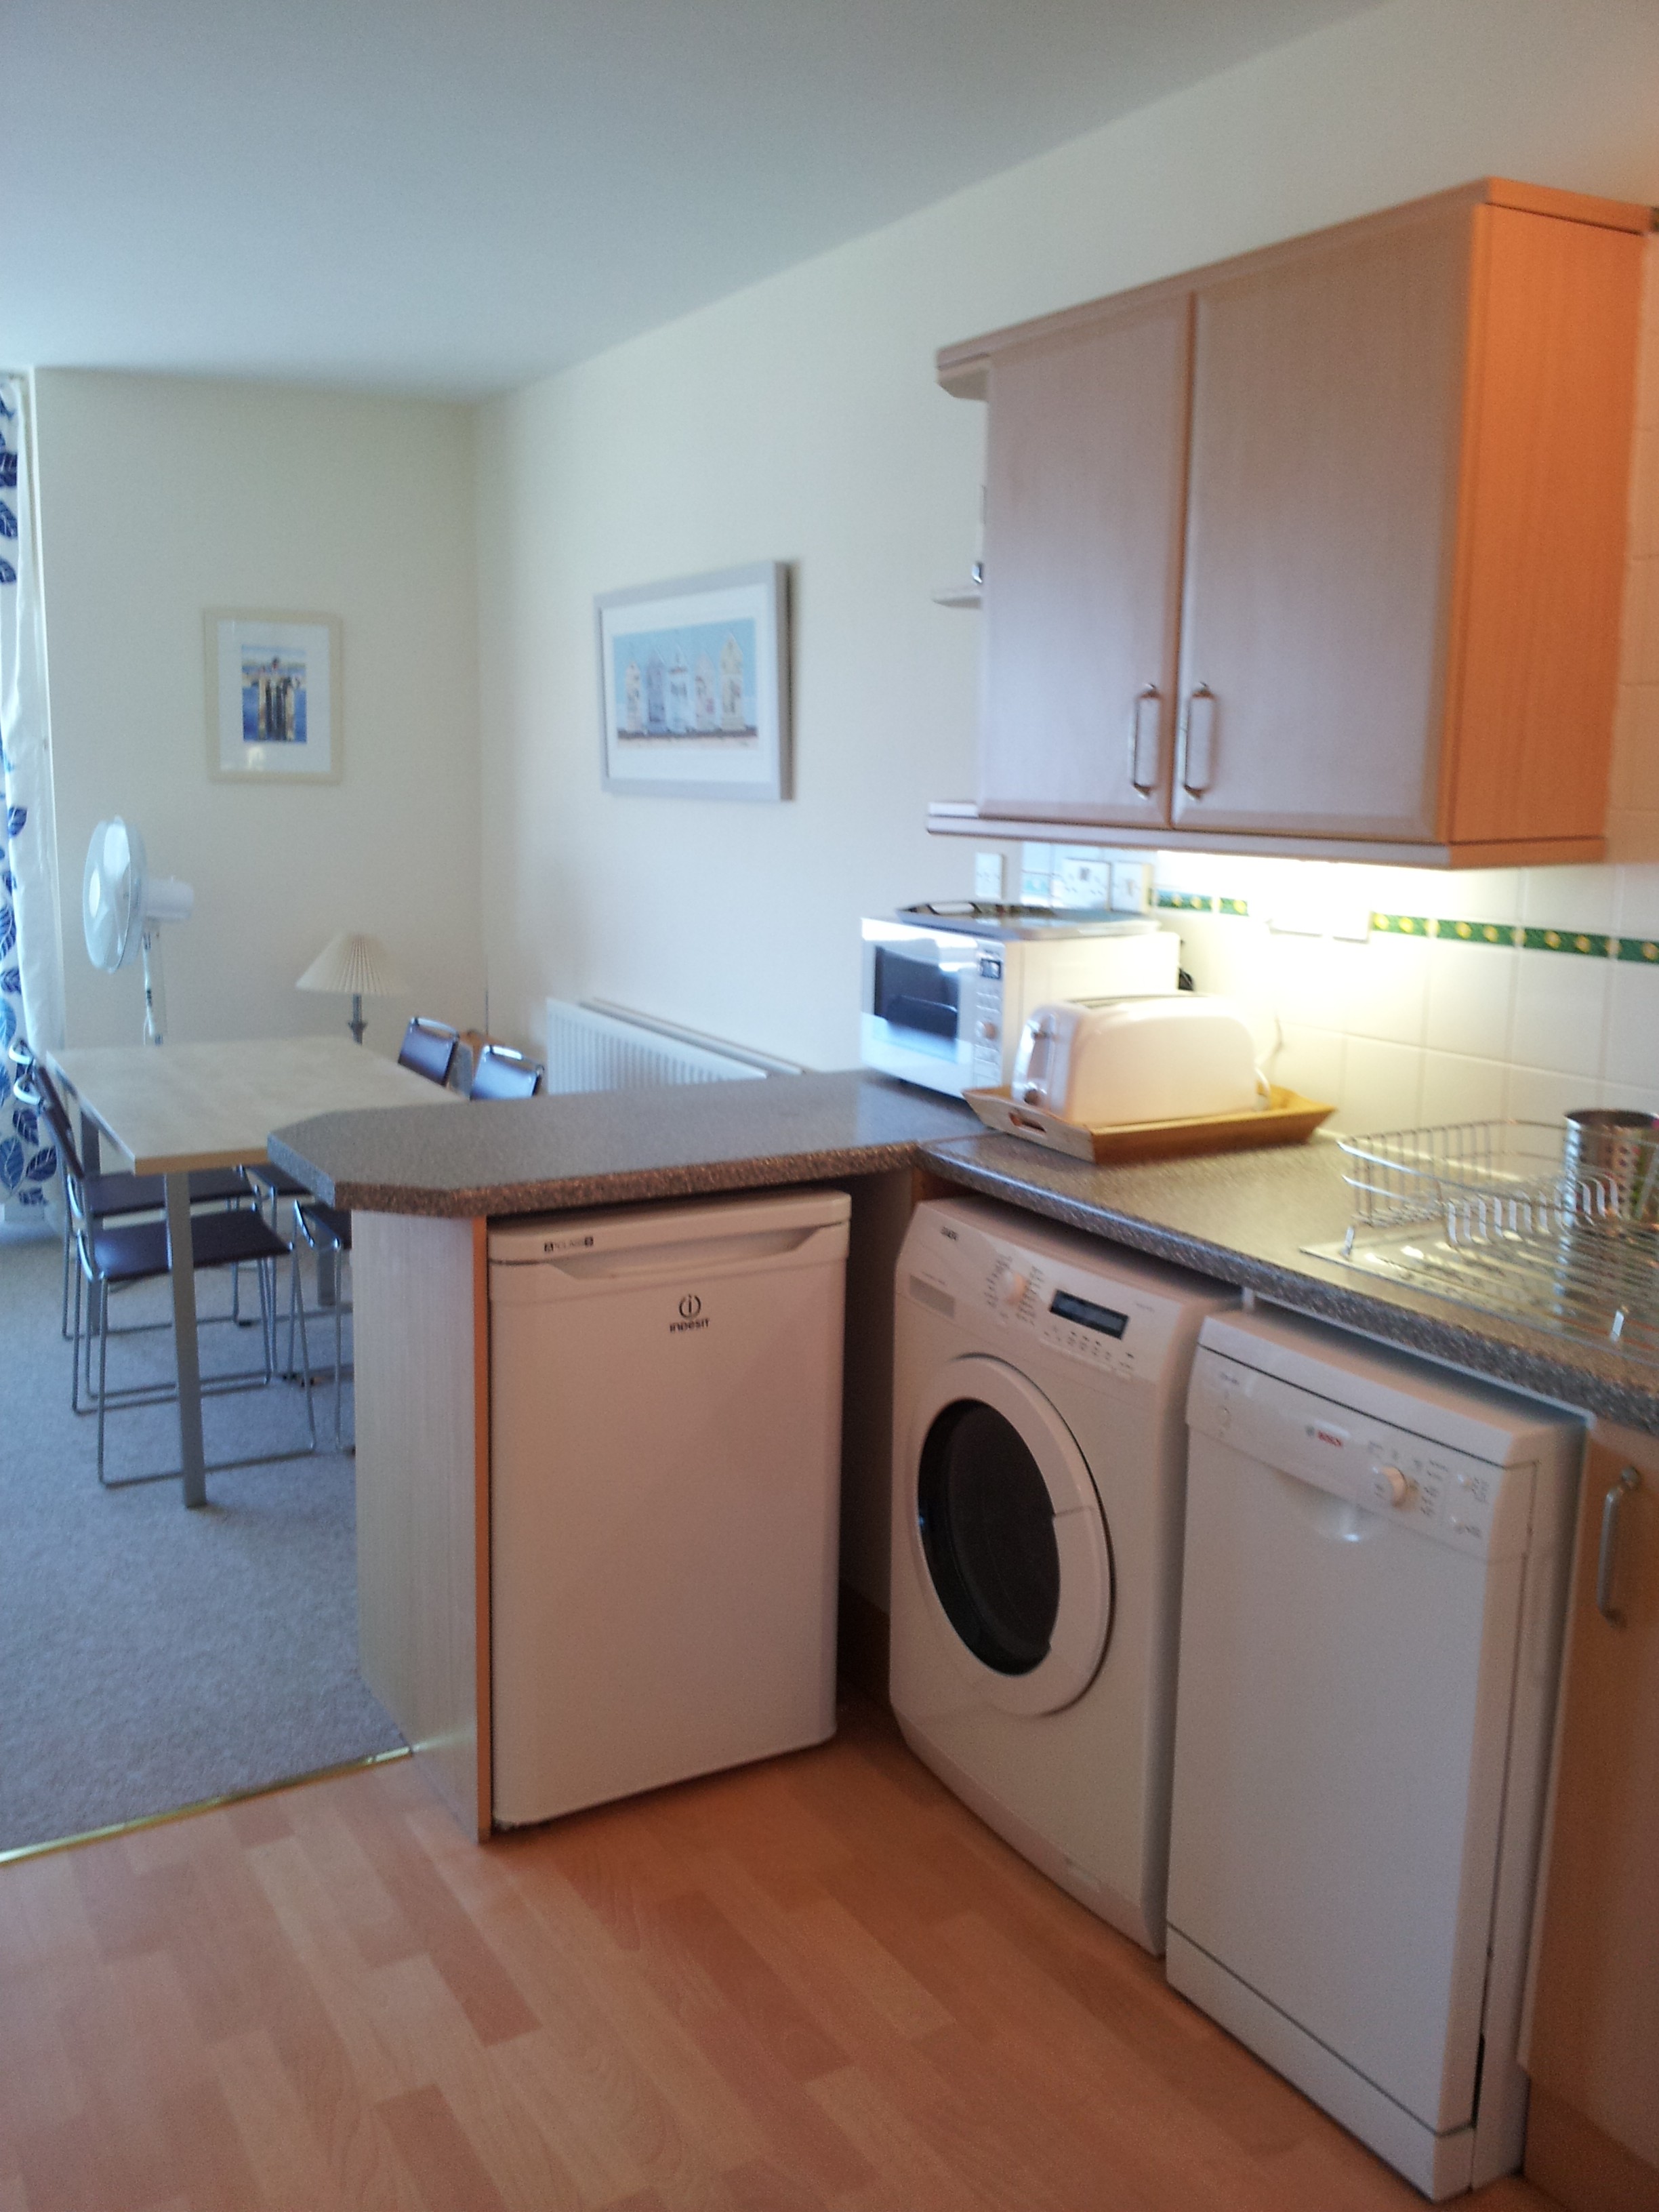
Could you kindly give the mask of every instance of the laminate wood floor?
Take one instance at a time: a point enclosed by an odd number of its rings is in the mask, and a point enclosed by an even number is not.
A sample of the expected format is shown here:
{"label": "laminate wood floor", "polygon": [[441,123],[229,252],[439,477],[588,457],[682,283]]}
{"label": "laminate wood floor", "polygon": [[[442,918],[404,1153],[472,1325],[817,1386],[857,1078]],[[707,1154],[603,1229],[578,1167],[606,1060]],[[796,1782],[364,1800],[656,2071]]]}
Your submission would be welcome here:
{"label": "laminate wood floor", "polygon": [[[627,2212],[1363,2212],[1421,2204],[1407,2185],[1165,1987],[1159,1967],[1044,1881],[937,1786],[873,1707],[850,1704],[833,1745],[476,1847],[464,1839],[410,1761],[287,1791],[0,1869],[0,2212],[327,2212],[337,2206],[452,2212],[609,2206]],[[1463,2201],[1489,2212],[1520,2212],[1550,2202],[1518,2179]]]}

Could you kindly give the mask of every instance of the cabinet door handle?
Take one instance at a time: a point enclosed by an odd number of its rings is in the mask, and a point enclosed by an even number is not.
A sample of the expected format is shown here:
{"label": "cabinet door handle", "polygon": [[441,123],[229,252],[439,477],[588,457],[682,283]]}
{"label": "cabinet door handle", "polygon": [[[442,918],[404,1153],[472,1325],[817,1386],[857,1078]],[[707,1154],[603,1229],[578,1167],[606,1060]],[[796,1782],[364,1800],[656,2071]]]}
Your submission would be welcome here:
{"label": "cabinet door handle", "polygon": [[[1161,752],[1162,702],[1157,685],[1147,684],[1136,696],[1132,710],[1128,736],[1128,774],[1133,788],[1145,796],[1156,787]],[[1143,769],[1149,733],[1151,747],[1151,771]]]}
{"label": "cabinet door handle", "polygon": [[1602,1510],[1596,1580],[1595,1600],[1599,1612],[1613,1627],[1625,1626],[1625,1615],[1613,1602],[1620,1510],[1625,1498],[1640,1487],[1641,1475],[1634,1467],[1626,1466],[1605,1496]]}
{"label": "cabinet door handle", "polygon": [[1208,685],[1200,682],[1188,696],[1183,711],[1181,729],[1181,785],[1191,797],[1202,797],[1213,781],[1217,699]]}

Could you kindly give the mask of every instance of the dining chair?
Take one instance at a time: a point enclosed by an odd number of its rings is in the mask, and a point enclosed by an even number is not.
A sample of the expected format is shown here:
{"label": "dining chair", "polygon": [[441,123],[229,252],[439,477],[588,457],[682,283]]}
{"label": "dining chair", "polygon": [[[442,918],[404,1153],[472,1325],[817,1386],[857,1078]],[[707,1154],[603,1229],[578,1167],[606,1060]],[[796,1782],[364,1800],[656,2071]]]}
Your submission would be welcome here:
{"label": "dining chair", "polygon": [[[333,1325],[334,1440],[337,1449],[342,1447],[343,1319],[354,1310],[343,1292],[344,1263],[349,1261],[352,1247],[351,1217],[349,1212],[309,1197],[297,1201],[293,1211],[296,1236],[314,1255],[331,1256],[334,1265]],[[305,1337],[305,1313],[296,1243],[290,1279],[289,1364],[293,1365],[295,1317],[297,1312],[300,1324],[301,1359],[306,1364],[306,1386],[309,1393],[310,1377]],[[314,1313],[330,1310],[319,1307]]]}
{"label": "dining chair", "polygon": [[539,1091],[545,1072],[544,1066],[511,1048],[489,1043],[483,1046],[473,1075],[470,1096],[474,1100],[495,1100],[532,1097]]}
{"label": "dining chair", "polygon": [[[166,1219],[109,1224],[88,1211],[87,1182],[66,1112],[57,1093],[43,1088],[34,1094],[59,1152],[79,1271],[87,1290],[87,1407],[78,1404],[81,1300],[77,1287],[73,1410],[97,1414],[97,1480],[106,1489],[178,1478],[183,1470],[172,1468],[112,1480],[106,1474],[106,1420],[108,1409],[176,1401],[176,1384],[138,1383],[112,1390],[107,1380],[108,1303],[111,1291],[167,1276],[171,1271]],[[293,1249],[252,1206],[191,1216],[191,1263],[196,1271],[252,1264],[258,1279],[264,1355],[264,1372],[215,1376],[204,1383],[204,1396],[276,1379],[276,1261],[284,1256],[294,1261]],[[307,1426],[312,1450],[317,1448],[302,1310],[299,1316]],[[95,1334],[99,1347],[97,1385],[92,1386],[92,1342]]]}
{"label": "dining chair", "polygon": [[417,1015],[410,1018],[398,1056],[398,1063],[441,1086],[447,1085],[459,1041],[459,1032],[449,1025]]}
{"label": "dining chair", "polygon": [[[164,1177],[117,1171],[83,1175],[81,1186],[89,1215],[103,1222],[165,1212]],[[9,1045],[7,1056],[15,1071],[14,1090],[21,1103],[37,1114],[43,1114],[49,1097],[68,1123],[68,1109],[40,1057],[19,1038]],[[189,1176],[191,1205],[230,1206],[246,1203],[252,1194],[240,1169],[192,1170]],[[73,1224],[66,1210],[65,1217],[60,1331],[64,1340],[70,1340],[70,1287],[73,1265]],[[78,1341],[79,1282],[77,1279],[76,1338]]]}

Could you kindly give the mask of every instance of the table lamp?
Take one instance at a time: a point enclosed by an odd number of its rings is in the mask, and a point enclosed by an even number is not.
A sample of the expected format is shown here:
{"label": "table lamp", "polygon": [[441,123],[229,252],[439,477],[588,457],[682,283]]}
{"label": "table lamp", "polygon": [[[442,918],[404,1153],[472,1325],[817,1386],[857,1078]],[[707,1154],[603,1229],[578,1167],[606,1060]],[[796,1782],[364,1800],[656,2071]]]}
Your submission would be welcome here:
{"label": "table lamp", "polygon": [[298,980],[296,987],[302,990],[349,994],[352,1003],[349,1026],[355,1041],[361,1046],[366,1025],[362,1008],[364,996],[405,996],[409,988],[380,941],[371,935],[342,933],[336,934]]}

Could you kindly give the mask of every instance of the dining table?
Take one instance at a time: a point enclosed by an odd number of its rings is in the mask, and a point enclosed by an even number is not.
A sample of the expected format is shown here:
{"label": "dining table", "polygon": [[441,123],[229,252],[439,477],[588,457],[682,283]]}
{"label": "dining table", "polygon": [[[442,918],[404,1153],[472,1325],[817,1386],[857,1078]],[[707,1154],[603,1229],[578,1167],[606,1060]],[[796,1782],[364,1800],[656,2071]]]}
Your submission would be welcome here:
{"label": "dining table", "polygon": [[459,1096],[344,1037],[299,1036],[222,1042],[76,1047],[46,1051],[44,1056],[82,1123],[126,1157],[135,1174],[163,1177],[177,1376],[183,1502],[191,1508],[208,1503],[191,1231],[189,1177],[191,1170],[244,1166],[265,1160],[270,1131],[318,1115],[365,1109],[460,1103]]}

